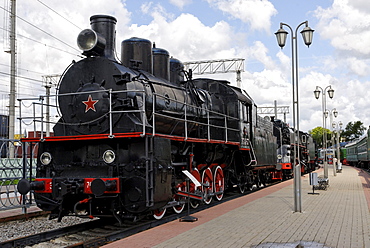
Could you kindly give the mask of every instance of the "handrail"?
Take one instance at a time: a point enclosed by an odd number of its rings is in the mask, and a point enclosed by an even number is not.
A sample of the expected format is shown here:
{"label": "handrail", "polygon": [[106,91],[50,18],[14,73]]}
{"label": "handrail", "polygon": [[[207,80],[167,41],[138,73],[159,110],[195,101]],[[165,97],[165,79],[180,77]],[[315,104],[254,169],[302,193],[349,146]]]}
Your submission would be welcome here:
{"label": "handrail", "polygon": [[[239,118],[234,117],[207,109],[201,108],[201,107],[189,104],[185,100],[185,103],[156,93],[153,93],[153,103],[155,103],[155,99],[158,97],[165,99],[169,99],[171,101],[185,105],[184,106],[184,120],[173,116],[163,114],[156,112],[155,104],[153,104],[153,120],[157,116],[165,117],[171,119],[184,122],[185,140],[189,139],[188,138],[188,123],[198,124],[207,127],[207,137],[208,143],[211,139],[211,127],[223,129],[225,130],[225,142],[228,142],[228,131],[239,132],[239,129],[229,128],[227,125],[228,119],[239,120]],[[207,123],[198,122],[190,119],[188,117],[187,111],[188,107],[194,108],[204,112],[205,109],[206,113]],[[224,125],[222,126],[215,125],[210,123],[210,113],[220,117],[224,119]],[[153,122],[153,136],[155,135],[154,120]]]}
{"label": "handrail", "polygon": [[[225,142],[229,142],[229,132],[239,132],[239,129],[230,127],[228,125],[229,121],[232,120],[239,121],[239,118],[231,116],[202,107],[190,104],[187,101],[188,97],[185,97],[185,102],[184,102],[153,92],[152,97],[152,112],[151,116],[152,120],[152,136],[154,137],[157,131],[156,122],[156,117],[162,117],[177,121],[182,122],[184,126],[184,140],[189,139],[189,124],[192,124],[206,127],[207,133],[207,141],[210,142],[212,137],[212,128],[219,130],[223,129],[224,131]],[[110,89],[98,90],[82,92],[66,93],[58,95],[46,96],[41,96],[37,98],[32,98],[18,99],[19,102],[26,101],[39,101],[32,103],[33,111],[33,116],[28,116],[22,115],[23,108],[19,108],[20,131],[22,128],[22,121],[29,119],[33,119],[34,129],[34,133],[39,126],[41,130],[41,141],[44,137],[44,126],[52,123],[56,124],[56,122],[50,121],[45,121],[44,114],[44,109],[47,105],[43,102],[45,97],[66,96],[71,96],[81,94],[87,94],[105,92],[109,93],[109,111],[101,117],[108,116],[109,120],[109,132],[108,137],[113,138],[114,136],[113,118],[115,114],[132,113],[136,113],[140,114],[142,125],[142,137],[146,135],[147,115],[146,105],[147,97],[145,89],[122,90],[114,91]],[[142,103],[137,109],[127,110],[113,110],[112,107],[113,95],[118,93],[142,93],[140,95]],[[156,108],[157,107],[156,103],[158,99],[164,99],[183,105],[183,118],[179,118]],[[192,109],[196,112],[203,112],[203,121],[198,121],[189,117],[189,109]],[[212,123],[212,121],[217,119],[220,121],[223,120],[223,125]],[[64,123],[64,125],[82,125],[85,123]],[[49,107],[56,107],[58,105],[48,104]],[[89,121],[89,123],[96,121],[97,119]],[[35,107],[39,106],[40,110]]]}

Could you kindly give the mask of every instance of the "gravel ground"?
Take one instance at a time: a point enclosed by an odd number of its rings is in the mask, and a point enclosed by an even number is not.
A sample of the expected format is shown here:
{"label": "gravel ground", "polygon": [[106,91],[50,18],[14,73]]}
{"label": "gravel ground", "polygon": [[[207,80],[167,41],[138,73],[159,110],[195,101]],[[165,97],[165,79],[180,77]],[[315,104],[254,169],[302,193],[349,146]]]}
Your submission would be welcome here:
{"label": "gravel ground", "polygon": [[47,231],[64,227],[77,224],[88,221],[91,219],[83,219],[72,216],[67,216],[63,218],[61,222],[57,222],[58,219],[48,220],[48,216],[43,216],[45,217],[40,217],[34,218],[27,220],[20,220],[2,223],[0,223],[0,242],[1,242],[21,237]]}

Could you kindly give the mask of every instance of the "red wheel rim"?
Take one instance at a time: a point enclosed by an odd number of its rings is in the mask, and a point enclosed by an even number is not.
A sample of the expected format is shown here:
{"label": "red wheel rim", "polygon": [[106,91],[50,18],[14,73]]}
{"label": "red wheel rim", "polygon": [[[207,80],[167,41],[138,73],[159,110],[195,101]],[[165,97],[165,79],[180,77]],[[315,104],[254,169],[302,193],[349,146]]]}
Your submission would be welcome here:
{"label": "red wheel rim", "polygon": [[207,169],[203,171],[202,178],[202,183],[204,184],[208,184],[209,186],[210,187],[202,186],[202,190],[204,194],[204,200],[205,204],[210,204],[212,200],[212,198],[209,194],[213,192],[213,179],[212,172],[210,168],[207,168]]}
{"label": "red wheel rim", "polygon": [[215,194],[215,198],[219,201],[221,201],[224,195],[224,188],[225,190],[224,183],[224,174],[222,168],[219,166],[217,166],[214,172],[214,192],[221,192],[223,193]]}
{"label": "red wheel rim", "polygon": [[[174,206],[173,207],[174,212],[178,214],[182,212],[185,207],[185,203],[182,204]],[[186,186],[185,182],[184,182],[177,184],[177,190],[182,191],[186,191]],[[186,197],[175,194],[174,196],[174,200],[177,201],[185,201]]]}
{"label": "red wheel rim", "polygon": [[153,217],[158,220],[162,218],[165,214],[166,213],[166,209],[158,209],[154,211],[153,212]]}
{"label": "red wheel rim", "polygon": [[[194,169],[191,173],[200,183],[201,181],[201,177],[199,172],[198,169]],[[190,199],[190,204],[192,208],[196,208],[198,207],[200,202],[197,200]],[[196,187],[194,183],[190,182],[190,187],[189,185],[190,190],[189,188],[190,193],[195,193],[195,192],[198,188]]]}

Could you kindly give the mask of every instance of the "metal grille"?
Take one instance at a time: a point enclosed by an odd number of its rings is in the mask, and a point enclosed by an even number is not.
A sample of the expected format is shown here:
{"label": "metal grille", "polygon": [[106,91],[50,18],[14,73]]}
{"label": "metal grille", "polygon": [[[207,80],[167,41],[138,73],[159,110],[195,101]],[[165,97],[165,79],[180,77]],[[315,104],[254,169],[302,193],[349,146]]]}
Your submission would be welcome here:
{"label": "metal grille", "polygon": [[[36,174],[34,169],[32,169],[32,173],[30,173],[30,166],[29,168],[31,158],[23,157],[23,150],[20,141],[18,140],[0,139],[0,152],[1,156],[0,161],[0,210],[6,210],[10,209],[23,207],[25,212],[26,208],[32,204],[32,196],[29,194],[23,197],[17,190],[17,185],[18,181],[24,177],[29,178]],[[33,159],[32,163],[34,164],[37,162]]]}

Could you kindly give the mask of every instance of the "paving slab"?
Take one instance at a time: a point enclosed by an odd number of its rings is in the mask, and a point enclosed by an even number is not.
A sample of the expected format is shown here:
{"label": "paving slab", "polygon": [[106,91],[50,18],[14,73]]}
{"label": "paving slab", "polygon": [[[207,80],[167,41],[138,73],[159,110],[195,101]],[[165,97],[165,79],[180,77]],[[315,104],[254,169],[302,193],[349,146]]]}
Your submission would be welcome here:
{"label": "paving slab", "polygon": [[[359,248],[370,247],[370,184],[369,175],[360,169],[347,166],[343,166],[343,171],[335,176],[329,173],[330,185],[327,190],[315,190],[318,195],[308,194],[312,192],[312,188],[309,184],[309,175],[302,176],[302,212],[294,212],[293,181],[289,180],[242,197],[194,214],[199,220],[195,222],[184,222],[174,221],[145,231],[105,246],[106,248],[123,247],[136,247],[140,248],[147,247],[163,248],[174,247],[184,248],[191,247],[211,248],[220,247],[253,247],[257,248],[274,247],[304,247]],[[322,169],[318,173],[322,173]]]}

